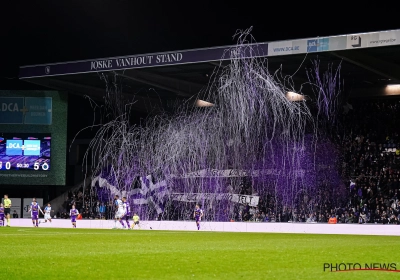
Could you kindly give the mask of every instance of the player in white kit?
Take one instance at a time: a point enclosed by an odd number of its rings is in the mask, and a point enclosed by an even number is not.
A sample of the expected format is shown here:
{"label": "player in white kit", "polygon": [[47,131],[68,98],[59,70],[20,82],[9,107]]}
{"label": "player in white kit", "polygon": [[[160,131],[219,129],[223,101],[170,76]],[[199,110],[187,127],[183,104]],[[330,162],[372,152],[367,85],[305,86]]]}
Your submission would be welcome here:
{"label": "player in white kit", "polygon": [[48,204],[44,209],[44,222],[50,221],[49,222],[51,223],[52,222],[51,219],[51,205],[49,202]]}
{"label": "player in white kit", "polygon": [[124,229],[125,227],[125,226],[122,222],[122,218],[124,217],[126,209],[125,210],[125,205],[121,199],[120,200],[118,195],[116,195],[115,198],[115,207],[117,208],[115,216],[115,222],[114,229],[118,228],[116,226],[117,221],[119,221],[123,227]]}

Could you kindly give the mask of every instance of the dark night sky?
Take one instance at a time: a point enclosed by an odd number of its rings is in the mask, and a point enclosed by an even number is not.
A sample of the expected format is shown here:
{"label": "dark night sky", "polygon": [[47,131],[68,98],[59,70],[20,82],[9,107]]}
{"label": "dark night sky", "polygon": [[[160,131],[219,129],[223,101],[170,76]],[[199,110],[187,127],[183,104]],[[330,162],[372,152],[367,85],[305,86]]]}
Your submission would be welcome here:
{"label": "dark night sky", "polygon": [[252,4],[248,1],[223,1],[224,5],[215,5],[216,1],[186,1],[182,4],[175,1],[81,0],[55,1],[7,1],[6,6],[2,8],[0,19],[2,28],[0,44],[2,57],[0,77],[16,77],[18,73],[18,66],[25,65],[134,54],[233,44],[232,36],[237,29],[243,29],[253,26],[253,34],[257,42],[268,41],[375,31],[400,28],[400,23],[396,23],[396,11],[392,8],[379,6],[372,1],[367,10],[364,3],[360,9],[348,9],[343,6],[335,7],[338,2],[321,1],[314,4],[308,1],[300,1],[301,5],[294,5],[289,1],[256,1],[264,4]]}

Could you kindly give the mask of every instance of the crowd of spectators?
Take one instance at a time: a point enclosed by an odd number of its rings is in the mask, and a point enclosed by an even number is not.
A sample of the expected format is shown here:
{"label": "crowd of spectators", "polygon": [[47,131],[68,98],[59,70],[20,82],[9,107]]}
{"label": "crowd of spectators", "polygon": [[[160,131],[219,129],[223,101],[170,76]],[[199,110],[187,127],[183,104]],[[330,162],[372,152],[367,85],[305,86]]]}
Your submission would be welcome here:
{"label": "crowd of spectators", "polygon": [[347,215],[353,214],[355,222],[362,223],[400,224],[400,218],[400,139],[399,135],[400,129],[400,101],[396,101],[364,102],[355,107],[352,113],[344,116],[345,120],[350,124],[342,141],[343,153],[343,176],[351,179],[349,186],[349,205],[353,211],[346,213],[337,213],[339,223],[347,220]]}
{"label": "crowd of spectators", "polygon": [[[235,215],[231,217],[231,221],[276,222],[293,222],[326,223],[330,218],[335,217],[338,223],[355,223],[400,224],[400,101],[396,100],[374,101],[358,101],[347,107],[341,118],[341,125],[337,140],[340,153],[341,176],[345,182],[348,199],[345,203],[334,203],[330,202],[309,204],[305,203],[296,208],[278,208],[271,195],[260,196],[260,203],[258,207],[252,207],[248,205],[238,205],[235,210]],[[66,211],[58,215],[62,218],[66,218],[73,203],[85,219],[112,219],[114,211],[112,200],[106,203],[99,201],[95,193],[88,192],[83,195],[82,188],[68,195],[63,207]],[[328,196],[322,192],[321,196]]]}
{"label": "crowd of spectators", "polygon": [[266,197],[260,201],[259,207],[241,206],[234,220],[241,221],[270,222],[306,222],[313,223],[317,222],[326,223],[332,217],[336,218],[338,223],[353,223],[400,224],[400,100],[387,100],[385,101],[363,101],[352,104],[352,109],[343,114],[341,121],[342,122],[341,131],[338,137],[341,156],[340,160],[342,175],[347,187],[347,201],[343,204],[304,205],[295,209],[287,208],[277,209],[276,204]]}
{"label": "crowd of spectators", "polygon": [[64,211],[57,213],[56,216],[62,218],[60,219],[65,219],[69,218],[69,213],[73,204],[82,216],[83,219],[113,219],[114,213],[115,212],[114,207],[112,201],[108,203],[100,202],[97,195],[94,191],[89,190],[83,194],[83,187],[74,191],[69,191],[67,198],[64,202],[62,206]]}

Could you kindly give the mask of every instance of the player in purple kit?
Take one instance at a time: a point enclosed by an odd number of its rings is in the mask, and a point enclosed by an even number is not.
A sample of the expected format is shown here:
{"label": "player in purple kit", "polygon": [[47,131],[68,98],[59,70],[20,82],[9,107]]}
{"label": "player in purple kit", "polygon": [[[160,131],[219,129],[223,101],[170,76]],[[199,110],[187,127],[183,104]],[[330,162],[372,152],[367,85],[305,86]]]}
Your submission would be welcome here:
{"label": "player in purple kit", "polygon": [[201,209],[200,208],[199,204],[196,204],[193,217],[195,218],[196,224],[199,231],[200,227],[200,223],[201,219],[203,216],[203,210]]}
{"label": "player in purple kit", "polygon": [[126,221],[128,230],[130,230],[130,225],[129,221],[131,214],[130,206],[129,202],[128,202],[126,197],[123,197],[122,200],[124,204],[125,214],[121,220],[121,222],[123,225],[124,228],[126,226],[124,225],[122,220],[124,220]]}
{"label": "player in purple kit", "polygon": [[73,228],[76,228],[76,219],[79,213],[77,209],[75,209],[75,205],[72,205],[72,209],[70,211],[71,222],[73,226]]}
{"label": "player in purple kit", "polygon": [[38,227],[39,221],[39,210],[44,216],[44,213],[37,202],[36,203],[36,198],[33,198],[33,200],[30,207],[29,212],[31,212],[32,222],[34,227]]}
{"label": "player in purple kit", "polygon": [[5,226],[4,216],[5,218],[5,216],[3,203],[0,203],[0,226]]}

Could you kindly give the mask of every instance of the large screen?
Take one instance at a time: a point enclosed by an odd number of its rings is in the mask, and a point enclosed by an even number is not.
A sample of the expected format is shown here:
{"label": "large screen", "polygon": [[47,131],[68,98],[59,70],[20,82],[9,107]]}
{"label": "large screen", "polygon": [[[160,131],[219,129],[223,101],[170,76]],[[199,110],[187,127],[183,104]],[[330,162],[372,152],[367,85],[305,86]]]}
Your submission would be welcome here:
{"label": "large screen", "polygon": [[25,133],[0,133],[0,171],[9,170],[37,170],[46,171],[50,170],[51,140],[51,136],[48,134],[38,134],[33,133],[29,134]]}

